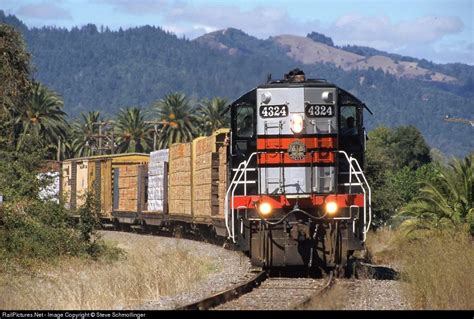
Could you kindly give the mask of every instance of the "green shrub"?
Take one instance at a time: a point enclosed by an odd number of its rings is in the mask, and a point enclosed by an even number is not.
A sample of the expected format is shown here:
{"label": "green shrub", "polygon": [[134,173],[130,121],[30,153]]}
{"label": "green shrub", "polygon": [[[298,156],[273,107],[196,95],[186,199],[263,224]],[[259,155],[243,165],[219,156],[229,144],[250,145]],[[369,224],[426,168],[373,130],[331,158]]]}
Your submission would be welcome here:
{"label": "green shrub", "polygon": [[120,254],[111,247],[106,246],[96,231],[100,221],[98,203],[94,195],[91,193],[86,195],[86,202],[78,209],[79,217],[78,223],[73,223],[69,211],[64,208],[62,204],[51,201],[44,201],[27,199],[5,204],[4,208],[3,229],[0,234],[0,255],[3,260],[16,260],[18,264],[26,266],[30,265],[36,260],[48,261],[61,256],[89,256],[95,258],[103,257],[107,259],[113,259]]}
{"label": "green shrub", "polygon": [[92,191],[85,194],[85,201],[83,205],[78,209],[79,217],[79,222],[77,228],[81,235],[81,239],[88,245],[87,250],[88,253],[93,256],[97,256],[104,249],[98,241],[100,237],[95,230],[100,226],[100,204],[99,200]]}
{"label": "green shrub", "polygon": [[10,203],[5,206],[4,213],[4,233],[2,237],[2,245],[6,251],[10,256],[24,258],[38,258],[43,259],[50,258],[62,255],[78,255],[84,252],[87,248],[87,242],[85,242],[78,231],[70,225],[66,211],[59,204],[52,202],[30,201],[21,201],[13,204]]}

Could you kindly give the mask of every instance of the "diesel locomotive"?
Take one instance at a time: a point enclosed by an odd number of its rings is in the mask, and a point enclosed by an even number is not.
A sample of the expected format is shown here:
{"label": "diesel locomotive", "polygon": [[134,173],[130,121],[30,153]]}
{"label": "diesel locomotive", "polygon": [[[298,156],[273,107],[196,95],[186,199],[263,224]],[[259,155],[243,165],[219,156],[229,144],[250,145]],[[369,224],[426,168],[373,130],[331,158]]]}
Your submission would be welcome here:
{"label": "diesel locomotive", "polygon": [[366,235],[371,223],[371,191],[363,172],[366,137],[363,120],[364,103],[348,92],[323,80],[306,79],[304,72],[296,69],[286,74],[283,80],[269,81],[244,94],[230,105],[231,121],[229,160],[230,177],[225,206],[226,225],[229,238],[242,250],[248,251],[253,265],[268,267],[303,266],[324,268],[345,265],[354,251],[363,249]]}

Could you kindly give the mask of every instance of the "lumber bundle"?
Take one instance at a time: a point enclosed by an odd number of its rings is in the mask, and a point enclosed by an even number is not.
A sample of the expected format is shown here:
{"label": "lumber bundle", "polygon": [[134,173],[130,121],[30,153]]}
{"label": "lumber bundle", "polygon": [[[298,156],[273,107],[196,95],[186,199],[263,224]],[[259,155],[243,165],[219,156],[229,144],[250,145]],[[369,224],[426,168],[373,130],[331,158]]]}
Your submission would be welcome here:
{"label": "lumber bundle", "polygon": [[164,149],[156,151],[150,153],[150,160],[148,168],[148,195],[147,210],[150,211],[166,212],[166,208],[168,181],[168,161],[169,153],[168,149]]}
{"label": "lumber bundle", "polygon": [[220,147],[218,151],[219,156],[218,161],[219,180],[218,189],[218,202],[219,208],[218,215],[224,215],[225,198],[227,190],[228,167],[227,166],[227,147]]}
{"label": "lumber bundle", "polygon": [[[198,138],[193,141],[193,212],[195,217],[209,217],[218,215],[223,209],[223,203],[225,195],[226,173],[226,158],[224,158],[226,150],[224,143],[225,136],[228,131],[218,132],[208,137],[202,137]],[[221,156],[223,161],[221,163]]]}
{"label": "lumber bundle", "polygon": [[118,191],[119,200],[118,205],[118,211],[137,211],[138,197],[138,165],[124,165],[119,168]]}
{"label": "lumber bundle", "polygon": [[192,201],[192,170],[191,143],[172,144],[169,150],[169,177],[168,208],[170,214],[187,215],[192,215],[192,211],[191,207]]}

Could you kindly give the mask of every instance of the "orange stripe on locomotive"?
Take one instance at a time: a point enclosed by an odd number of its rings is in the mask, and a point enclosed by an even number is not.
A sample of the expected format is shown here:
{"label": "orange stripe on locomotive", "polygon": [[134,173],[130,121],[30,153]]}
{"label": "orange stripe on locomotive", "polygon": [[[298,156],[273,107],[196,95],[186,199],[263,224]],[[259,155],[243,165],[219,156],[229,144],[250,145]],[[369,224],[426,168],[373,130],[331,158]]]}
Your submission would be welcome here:
{"label": "orange stripe on locomotive", "polygon": [[[335,154],[331,150],[336,147],[336,137],[309,137],[295,138],[279,137],[273,138],[257,138],[257,151],[263,151],[266,153],[259,154],[257,160],[259,165],[264,165],[269,164],[273,165],[278,164],[330,164],[335,164]],[[300,160],[291,158],[288,153],[288,149],[291,143],[295,142],[296,140],[304,144],[306,148],[305,156]]]}

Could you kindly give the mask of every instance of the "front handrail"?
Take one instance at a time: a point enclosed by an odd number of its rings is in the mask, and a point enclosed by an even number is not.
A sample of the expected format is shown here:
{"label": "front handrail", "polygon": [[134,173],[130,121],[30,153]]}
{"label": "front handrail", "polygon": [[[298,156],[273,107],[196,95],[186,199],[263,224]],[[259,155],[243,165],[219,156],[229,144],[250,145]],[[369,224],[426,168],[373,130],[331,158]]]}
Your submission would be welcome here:
{"label": "front handrail", "polygon": [[[229,235],[228,237],[232,239],[234,243],[236,243],[235,234],[234,202],[235,196],[235,191],[245,173],[245,181],[246,181],[247,174],[247,169],[249,164],[254,156],[260,152],[255,152],[250,155],[248,159],[243,161],[239,165],[232,181],[226,193],[225,201],[225,205],[224,207],[225,211],[226,227]],[[229,194],[231,193],[232,202],[231,209],[232,213],[230,213],[229,204]],[[246,188],[247,186],[246,182],[242,185],[244,185],[244,189],[245,195],[247,192]],[[231,215],[231,226],[230,228],[229,221],[229,215]]]}
{"label": "front handrail", "polygon": [[233,178],[233,179],[230,184],[226,193],[224,205],[225,223],[228,233],[230,237],[231,232],[229,226],[228,217],[229,213],[228,208],[229,210],[229,203],[228,199],[229,193],[237,177],[238,173],[243,165],[245,165],[245,161],[244,161],[240,163],[237,169],[237,171]]}
{"label": "front handrail", "polygon": [[[349,190],[351,190],[352,184],[352,175],[354,175],[362,189],[364,196],[364,220],[363,241],[367,240],[366,239],[366,235],[369,230],[371,223],[372,219],[371,202],[371,189],[365,176],[356,158],[350,156],[344,151],[336,151],[344,155],[349,165]],[[362,175],[363,180],[360,179],[359,175]],[[355,163],[356,167],[352,164]],[[368,223],[367,220],[367,215],[368,217]]]}
{"label": "front handrail", "polygon": [[[366,186],[367,184],[368,191],[369,201],[368,199],[369,213],[369,221],[367,226],[367,230],[364,232],[367,233],[370,227],[372,219],[371,206],[371,189],[365,176],[366,175],[362,173],[361,175],[364,180],[365,184]],[[358,162],[354,157],[353,160],[356,164],[360,172],[362,172],[362,170],[359,163]]]}

